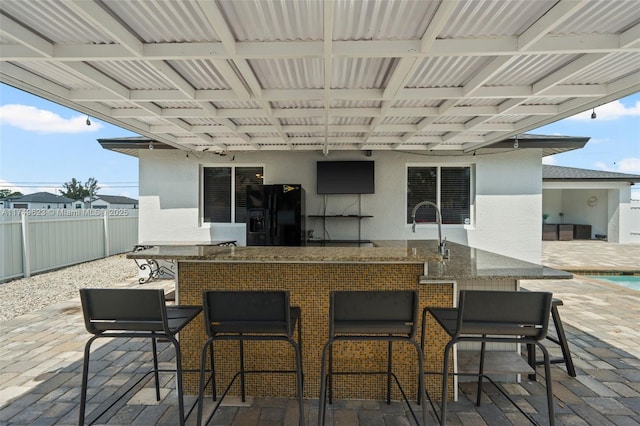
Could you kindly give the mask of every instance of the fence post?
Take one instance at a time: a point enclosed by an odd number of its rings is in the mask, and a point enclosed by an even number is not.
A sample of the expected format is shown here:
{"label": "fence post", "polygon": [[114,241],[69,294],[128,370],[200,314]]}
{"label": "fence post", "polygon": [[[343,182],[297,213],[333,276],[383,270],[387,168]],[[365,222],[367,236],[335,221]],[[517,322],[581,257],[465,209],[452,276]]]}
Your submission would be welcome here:
{"label": "fence post", "polygon": [[110,255],[110,245],[109,236],[108,215],[108,209],[105,209],[104,216],[103,214],[104,234],[104,247],[105,257],[109,257]]}
{"label": "fence post", "polygon": [[22,240],[23,250],[22,254],[23,258],[23,274],[24,278],[30,278],[30,258],[29,235],[29,230],[27,218],[26,210],[21,211],[21,218]]}

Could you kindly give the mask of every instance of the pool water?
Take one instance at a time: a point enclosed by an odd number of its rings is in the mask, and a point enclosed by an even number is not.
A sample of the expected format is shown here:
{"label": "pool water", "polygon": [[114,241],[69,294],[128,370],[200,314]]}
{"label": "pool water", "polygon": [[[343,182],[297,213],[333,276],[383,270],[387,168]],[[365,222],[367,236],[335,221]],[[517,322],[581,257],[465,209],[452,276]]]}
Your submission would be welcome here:
{"label": "pool water", "polygon": [[640,276],[625,275],[617,276],[589,276],[589,278],[597,280],[605,281],[611,283],[635,290],[640,291]]}

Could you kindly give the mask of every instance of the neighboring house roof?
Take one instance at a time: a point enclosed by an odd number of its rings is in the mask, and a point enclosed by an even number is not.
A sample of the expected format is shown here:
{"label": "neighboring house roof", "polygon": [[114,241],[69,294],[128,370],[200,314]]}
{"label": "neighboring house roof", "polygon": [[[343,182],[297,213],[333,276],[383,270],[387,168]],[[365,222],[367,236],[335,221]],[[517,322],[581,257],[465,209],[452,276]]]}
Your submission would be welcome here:
{"label": "neighboring house roof", "polygon": [[[515,142],[518,141],[518,149],[538,148],[543,150],[543,156],[546,156],[583,148],[589,140],[589,137],[564,136],[550,135],[522,134],[516,137],[512,137],[496,143],[485,148],[478,149],[479,152],[502,150],[513,150]],[[144,136],[138,137],[106,138],[97,139],[101,146],[105,149],[136,157],[138,157],[138,150],[157,149],[178,149],[172,146]],[[214,152],[220,155],[226,154],[225,152],[211,151],[207,148],[199,152],[205,151]]]}
{"label": "neighboring house roof", "polygon": [[628,174],[615,172],[594,170],[576,168],[550,165],[543,165],[543,181],[624,181],[634,183],[640,182],[640,175]]}
{"label": "neighboring house roof", "polygon": [[11,202],[23,202],[46,203],[73,203],[75,200],[69,198],[61,195],[52,194],[47,192],[36,192],[38,193],[29,194],[14,198],[10,198]]}
{"label": "neighboring house roof", "polygon": [[96,195],[94,199],[94,201],[99,199],[109,203],[112,204],[138,204],[138,200],[130,198],[125,196],[103,195]]}

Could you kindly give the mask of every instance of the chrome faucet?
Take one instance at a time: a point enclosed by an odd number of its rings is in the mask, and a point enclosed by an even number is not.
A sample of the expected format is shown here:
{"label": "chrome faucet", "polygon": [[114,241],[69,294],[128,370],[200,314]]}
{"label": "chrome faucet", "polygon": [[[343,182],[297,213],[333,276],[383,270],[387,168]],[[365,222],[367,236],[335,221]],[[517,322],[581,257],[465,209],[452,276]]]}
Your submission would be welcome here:
{"label": "chrome faucet", "polygon": [[449,251],[446,247],[446,236],[444,240],[442,238],[442,233],[441,229],[442,221],[441,213],[439,207],[434,202],[428,201],[422,201],[415,205],[412,211],[411,215],[413,223],[412,226],[412,230],[415,234],[416,230],[416,214],[419,209],[424,206],[430,205],[435,209],[436,213],[436,219],[438,227],[438,253],[446,259],[449,257]]}

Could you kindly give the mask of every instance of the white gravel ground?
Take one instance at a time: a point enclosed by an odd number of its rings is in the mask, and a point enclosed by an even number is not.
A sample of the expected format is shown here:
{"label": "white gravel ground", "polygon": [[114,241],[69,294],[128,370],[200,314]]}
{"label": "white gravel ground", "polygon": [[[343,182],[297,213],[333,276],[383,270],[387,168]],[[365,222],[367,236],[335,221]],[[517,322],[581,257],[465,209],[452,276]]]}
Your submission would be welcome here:
{"label": "white gravel ground", "polygon": [[125,253],[106,258],[75,265],[50,272],[34,275],[28,278],[20,279],[0,284],[0,322],[41,309],[50,305],[78,297],[78,290],[83,287],[110,287],[128,285],[137,282],[138,274],[138,268],[133,260],[125,258]]}

